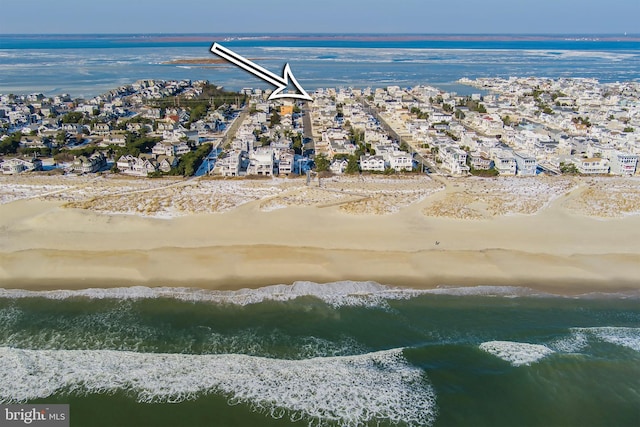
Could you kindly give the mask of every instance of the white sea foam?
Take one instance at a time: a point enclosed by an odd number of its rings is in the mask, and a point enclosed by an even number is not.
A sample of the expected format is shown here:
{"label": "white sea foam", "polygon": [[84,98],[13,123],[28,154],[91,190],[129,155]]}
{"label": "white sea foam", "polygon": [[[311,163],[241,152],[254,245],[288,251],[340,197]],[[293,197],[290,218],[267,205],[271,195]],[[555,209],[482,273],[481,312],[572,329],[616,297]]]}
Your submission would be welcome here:
{"label": "white sea foam", "polygon": [[150,287],[140,286],[113,288],[94,288],[79,290],[36,291],[17,289],[0,289],[0,298],[26,298],[35,297],[53,299],[84,298],[97,299],[130,299],[171,298],[179,300],[197,302],[203,301],[244,306],[269,301],[286,302],[302,297],[315,297],[334,307],[353,306],[386,307],[388,301],[407,299],[423,295],[477,296],[512,298],[523,297],[558,297],[551,294],[541,293],[529,288],[506,286],[443,287],[432,289],[417,289],[386,286],[372,281],[342,281],[321,284],[307,281],[297,281],[290,285],[275,285],[254,289],[246,289],[223,291],[176,287]]}
{"label": "white sea foam", "polygon": [[555,353],[550,348],[544,345],[505,341],[490,341],[480,344],[480,349],[511,363],[514,366],[529,365],[536,362],[549,355]]}
{"label": "white sea foam", "polygon": [[512,297],[535,296],[552,296],[548,294],[541,293],[529,288],[524,287],[506,286],[498,286],[480,285],[482,286],[464,287],[441,287],[425,291],[425,293],[433,294],[459,296],[489,296]]}
{"label": "white sea foam", "polygon": [[383,305],[387,299],[403,299],[418,295],[425,292],[419,290],[388,287],[374,282],[366,282],[346,281],[321,284],[303,281],[299,281],[291,285],[276,285],[255,289],[243,289],[232,291],[207,290],[190,288],[150,287],[139,286],[119,288],[97,288],[77,290],[34,291],[15,289],[0,289],[0,298],[19,298],[38,297],[52,299],[82,298],[103,299],[108,298],[125,299],[171,298],[188,301],[208,301],[226,304],[247,305],[268,301],[287,301],[306,296],[316,297],[333,306],[364,306]]}
{"label": "white sea foam", "polygon": [[628,327],[593,327],[591,328],[575,328],[571,330],[575,334],[582,334],[603,341],[628,348],[638,352],[640,352],[640,328]]}
{"label": "white sea foam", "polygon": [[588,338],[585,333],[579,332],[573,332],[570,336],[563,338],[558,339],[550,343],[549,347],[558,352],[565,353],[577,353],[585,349],[588,345]]}
{"label": "white sea foam", "polygon": [[0,383],[0,402],[12,403],[47,397],[57,393],[107,393],[121,391],[132,394],[141,402],[177,402],[213,393],[225,395],[231,404],[246,404],[256,411],[276,417],[288,416],[293,420],[304,418],[319,425],[328,423],[349,426],[382,421],[422,426],[432,424],[436,415],[435,393],[420,369],[410,366],[402,355],[402,348],[355,356],[319,358],[294,361],[237,355],[198,355],[121,352],[109,350],[28,350],[0,347],[0,369],[3,373]]}

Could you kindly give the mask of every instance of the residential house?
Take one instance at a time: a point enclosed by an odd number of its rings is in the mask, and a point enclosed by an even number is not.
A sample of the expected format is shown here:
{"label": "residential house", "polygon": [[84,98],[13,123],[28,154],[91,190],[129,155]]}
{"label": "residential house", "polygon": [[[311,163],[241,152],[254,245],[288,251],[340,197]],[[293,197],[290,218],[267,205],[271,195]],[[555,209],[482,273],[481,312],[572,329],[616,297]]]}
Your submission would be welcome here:
{"label": "residential house", "polygon": [[516,167],[517,175],[524,176],[536,176],[537,164],[536,158],[528,155],[521,152],[514,152],[514,156],[516,163]]}
{"label": "residential house", "polygon": [[84,155],[76,157],[72,163],[71,170],[78,173],[94,173],[100,171],[107,164],[105,156],[101,152],[97,152],[89,156],[84,156]]}
{"label": "residential house", "polygon": [[288,175],[295,171],[295,167],[294,162],[295,156],[293,150],[285,151],[280,152],[279,156],[278,167],[278,173],[281,174]]}
{"label": "residential house", "polygon": [[330,171],[335,174],[343,174],[345,171],[347,167],[348,163],[348,161],[344,159],[336,159],[331,162],[330,167]]}
{"label": "residential house", "polygon": [[579,173],[584,174],[605,174],[609,173],[609,163],[607,159],[600,158],[594,157],[595,158],[577,159],[574,161]]}
{"label": "residential house", "polygon": [[99,146],[103,146],[105,147],[111,145],[122,147],[126,147],[126,138],[124,134],[118,133],[109,133],[102,141],[99,145]]}
{"label": "residential house", "polygon": [[175,155],[180,156],[184,154],[188,153],[191,151],[191,147],[185,142],[181,142],[175,145]]}
{"label": "residential house", "polygon": [[413,168],[413,159],[411,155],[403,151],[396,151],[388,154],[389,166],[396,171],[411,171]]}
{"label": "residential house", "polygon": [[639,156],[620,152],[616,152],[610,159],[610,173],[618,175],[633,175],[636,171]]}
{"label": "residential house", "polygon": [[495,169],[502,175],[509,175],[513,176],[516,175],[517,169],[517,163],[514,155],[510,151],[504,150],[497,150],[494,155],[494,161]]}
{"label": "residential house", "polygon": [[117,161],[116,166],[121,173],[134,176],[140,176],[145,177],[157,170],[157,163],[154,159],[144,155],[137,157],[129,154],[120,157]]}
{"label": "residential house", "polygon": [[470,161],[471,167],[476,170],[490,170],[494,166],[494,162],[487,157],[484,153],[474,153],[470,155]]}
{"label": "residential house", "polygon": [[451,146],[446,146],[439,150],[439,156],[442,162],[442,167],[447,170],[452,174],[457,175],[463,175],[468,173],[470,169],[466,164],[467,154],[465,151],[459,148]]}
{"label": "residential house", "polygon": [[96,135],[105,136],[110,134],[111,130],[110,125],[106,123],[98,123],[93,126],[92,134]]}
{"label": "residential house", "polygon": [[220,168],[220,174],[223,176],[239,176],[241,163],[242,154],[240,150],[234,150],[230,152],[225,158],[218,160],[217,164]]}
{"label": "residential house", "polygon": [[177,166],[179,160],[174,156],[160,155],[156,158],[158,169],[161,171],[167,173],[173,168]]}
{"label": "residential house", "polygon": [[170,156],[174,156],[176,153],[176,146],[169,141],[160,141],[154,145],[152,149],[152,153],[159,156],[161,155]]}
{"label": "residential house", "polygon": [[1,169],[3,174],[15,174],[27,171],[33,171],[42,170],[42,161],[36,158],[30,160],[26,160],[17,158],[6,160],[0,164]]}
{"label": "residential house", "polygon": [[363,171],[376,171],[383,172],[385,169],[386,163],[382,155],[362,155],[360,158],[360,169]]}
{"label": "residential house", "polygon": [[249,159],[249,165],[247,170],[247,174],[252,175],[272,176],[274,167],[274,154],[272,148],[260,147],[250,154]]}

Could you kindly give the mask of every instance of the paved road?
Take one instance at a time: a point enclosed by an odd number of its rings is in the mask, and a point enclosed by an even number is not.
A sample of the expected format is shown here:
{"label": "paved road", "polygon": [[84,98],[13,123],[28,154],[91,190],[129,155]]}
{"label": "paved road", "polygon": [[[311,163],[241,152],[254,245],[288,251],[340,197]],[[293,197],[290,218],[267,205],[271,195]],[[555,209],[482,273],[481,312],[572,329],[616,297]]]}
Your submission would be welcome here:
{"label": "paved road", "polygon": [[315,153],[315,142],[313,137],[310,107],[310,103],[305,102],[302,109],[303,115],[303,138],[307,139],[308,138],[311,142],[307,144],[303,147],[304,150],[313,149]]}
{"label": "paved road", "polygon": [[227,128],[220,144],[220,148],[224,149],[226,146],[232,142],[239,127],[249,115],[249,105],[248,102],[238,116],[232,121],[231,125]]}
{"label": "paved road", "polygon": [[438,173],[437,168],[431,160],[424,157],[404,138],[395,131],[381,116],[377,108],[373,107],[365,100],[359,99],[359,100],[363,105],[366,111],[374,116],[389,135],[400,143],[405,142],[410,150],[410,154],[412,154],[414,159],[424,168],[425,172],[432,173]]}

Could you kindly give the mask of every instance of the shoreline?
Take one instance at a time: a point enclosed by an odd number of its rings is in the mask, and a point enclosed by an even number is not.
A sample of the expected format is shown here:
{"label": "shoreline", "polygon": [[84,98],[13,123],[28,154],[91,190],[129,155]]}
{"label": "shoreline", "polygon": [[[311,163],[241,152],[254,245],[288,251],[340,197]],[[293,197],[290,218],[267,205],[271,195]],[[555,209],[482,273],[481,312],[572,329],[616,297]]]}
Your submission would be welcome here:
{"label": "shoreline", "polygon": [[[306,281],[322,284],[345,281],[374,282],[393,287],[424,290],[446,287],[506,286],[527,288],[547,293],[568,296],[595,292],[614,293],[640,290],[638,279],[639,254],[581,254],[568,256],[490,249],[479,251],[450,251],[428,250],[410,252],[325,249],[318,248],[254,245],[189,248],[163,248],[133,251],[85,251],[34,249],[1,254],[0,287],[7,289],[49,290],[60,289],[71,290],[141,286],[153,287],[183,287],[213,290],[237,290]],[[604,274],[597,266],[607,263],[609,274]],[[37,270],[28,267],[38,265]]]}

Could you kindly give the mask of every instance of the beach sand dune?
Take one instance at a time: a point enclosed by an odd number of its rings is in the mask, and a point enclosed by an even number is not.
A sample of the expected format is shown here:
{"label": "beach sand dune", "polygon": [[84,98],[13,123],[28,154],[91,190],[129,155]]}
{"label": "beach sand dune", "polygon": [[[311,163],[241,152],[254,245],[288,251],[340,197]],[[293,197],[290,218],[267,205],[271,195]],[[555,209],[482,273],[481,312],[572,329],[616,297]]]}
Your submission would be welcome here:
{"label": "beach sand dune", "polygon": [[423,177],[393,178],[376,177],[334,178],[306,187],[303,179],[178,181],[24,176],[0,179],[0,287],[81,288],[104,286],[188,286],[231,289],[307,280],[321,282],[344,280],[373,280],[385,284],[426,288],[440,286],[517,285],[571,294],[595,290],[608,291],[640,288],[640,222],[637,181],[620,179],[461,179],[442,182]]}

